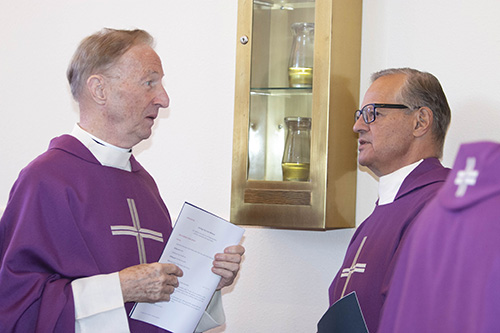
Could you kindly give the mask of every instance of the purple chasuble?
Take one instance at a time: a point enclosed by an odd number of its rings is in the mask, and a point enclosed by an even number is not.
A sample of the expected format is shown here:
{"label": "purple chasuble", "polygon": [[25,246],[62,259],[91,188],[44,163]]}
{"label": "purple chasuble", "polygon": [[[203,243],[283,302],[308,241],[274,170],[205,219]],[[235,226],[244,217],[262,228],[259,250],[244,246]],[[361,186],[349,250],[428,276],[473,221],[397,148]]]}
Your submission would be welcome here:
{"label": "purple chasuble", "polygon": [[351,292],[356,291],[362,312],[370,332],[376,332],[378,326],[381,309],[385,298],[382,292],[388,283],[392,274],[393,260],[401,240],[406,230],[421,210],[435,194],[445,181],[449,169],[443,167],[437,158],[428,158],[423,161],[409,174],[403,182],[397,194],[393,203],[382,205],[377,204],[373,212],[357,229],[349,245],[341,268],[335,277],[329,289],[329,295],[330,305]]}
{"label": "purple chasuble", "polygon": [[[10,193],[8,204],[0,222],[0,332],[73,332],[75,328],[74,301],[70,282],[79,278],[116,272],[133,265],[158,261],[172,230],[170,216],[153,179],[135,159],[131,157],[132,172],[101,165],[86,147],[72,136],[64,135],[51,141],[48,151],[38,157],[22,170]],[[148,324],[129,319],[131,332],[165,332]],[[126,304],[127,313],[133,304]]]}
{"label": "purple chasuble", "polygon": [[380,332],[499,332],[500,326],[500,144],[488,142],[478,142],[461,146],[452,171],[446,183],[419,217],[407,235],[395,268],[380,324]]}

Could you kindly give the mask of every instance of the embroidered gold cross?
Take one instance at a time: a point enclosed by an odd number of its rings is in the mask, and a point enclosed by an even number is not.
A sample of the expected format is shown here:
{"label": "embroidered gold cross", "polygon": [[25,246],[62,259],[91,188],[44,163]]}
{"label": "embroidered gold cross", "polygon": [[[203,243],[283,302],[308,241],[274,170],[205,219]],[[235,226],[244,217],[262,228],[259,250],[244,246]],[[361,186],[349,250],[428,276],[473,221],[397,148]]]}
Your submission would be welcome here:
{"label": "embroidered gold cross", "polygon": [[162,233],[147,229],[141,228],[139,219],[134,199],[127,199],[127,200],[133,224],[133,226],[121,225],[114,226],[110,226],[113,235],[127,235],[136,237],[140,263],[147,263],[146,254],[144,243],[144,238],[148,238],[159,242],[163,242],[163,238]]}

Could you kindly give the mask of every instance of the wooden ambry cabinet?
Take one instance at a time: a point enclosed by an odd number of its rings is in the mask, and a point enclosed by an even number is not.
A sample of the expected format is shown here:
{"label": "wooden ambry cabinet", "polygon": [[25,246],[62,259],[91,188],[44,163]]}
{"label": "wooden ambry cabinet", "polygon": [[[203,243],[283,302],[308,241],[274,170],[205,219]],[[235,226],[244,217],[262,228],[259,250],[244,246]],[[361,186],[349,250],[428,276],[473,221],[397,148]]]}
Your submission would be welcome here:
{"label": "wooden ambry cabinet", "polygon": [[[355,227],[355,200],[357,157],[357,135],[351,130],[354,123],[354,112],[358,108],[360,63],[362,0],[239,0],[234,123],[231,205],[231,221],[237,224],[291,229],[322,230],[351,227]],[[284,120],[287,116],[311,119],[309,173],[306,180],[297,181],[283,180],[282,161],[287,131]],[[310,84],[293,84],[294,78],[288,75],[295,69],[289,60],[294,56],[291,47],[303,42],[302,47],[312,49],[312,74],[303,72]],[[314,31],[308,31],[309,40],[301,39],[291,28],[293,24],[307,26]],[[313,46],[309,36],[313,33]]]}

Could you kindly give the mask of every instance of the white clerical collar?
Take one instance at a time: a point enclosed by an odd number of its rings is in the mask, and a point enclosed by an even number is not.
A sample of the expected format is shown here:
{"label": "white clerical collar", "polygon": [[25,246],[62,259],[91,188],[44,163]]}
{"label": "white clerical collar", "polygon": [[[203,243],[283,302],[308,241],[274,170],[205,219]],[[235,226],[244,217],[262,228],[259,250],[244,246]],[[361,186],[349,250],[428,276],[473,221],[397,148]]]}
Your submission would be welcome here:
{"label": "white clerical collar", "polygon": [[389,204],[393,202],[403,182],[406,178],[423,160],[423,159],[414,163],[399,169],[387,175],[380,177],[379,182],[379,198],[378,205],[382,205]]}
{"label": "white clerical collar", "polygon": [[128,171],[131,171],[130,157],[132,153],[130,149],[121,148],[110,144],[96,137],[84,130],[76,123],[70,134],[83,143],[91,152],[102,165],[116,168]]}

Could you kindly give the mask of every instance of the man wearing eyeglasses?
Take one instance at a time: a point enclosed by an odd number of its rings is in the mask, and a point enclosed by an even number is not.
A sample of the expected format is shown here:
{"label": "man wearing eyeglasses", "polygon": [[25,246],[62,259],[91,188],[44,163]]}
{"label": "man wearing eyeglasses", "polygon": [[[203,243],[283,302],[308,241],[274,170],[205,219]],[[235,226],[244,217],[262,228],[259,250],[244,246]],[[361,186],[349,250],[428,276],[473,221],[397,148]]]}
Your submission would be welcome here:
{"label": "man wearing eyeglasses", "polygon": [[427,204],[444,182],[449,171],[438,162],[442,155],[444,141],[451,117],[450,109],[446,97],[438,80],[431,74],[407,68],[383,70],[372,75],[372,83],[364,96],[363,107],[355,113],[355,123],[353,129],[359,136],[359,164],[368,168],[379,178],[379,197],[373,212],[357,229],[350,243],[342,266],[329,289],[330,305],[355,291],[369,332],[376,332],[383,303],[390,279],[395,258],[405,232],[423,207]]}

